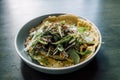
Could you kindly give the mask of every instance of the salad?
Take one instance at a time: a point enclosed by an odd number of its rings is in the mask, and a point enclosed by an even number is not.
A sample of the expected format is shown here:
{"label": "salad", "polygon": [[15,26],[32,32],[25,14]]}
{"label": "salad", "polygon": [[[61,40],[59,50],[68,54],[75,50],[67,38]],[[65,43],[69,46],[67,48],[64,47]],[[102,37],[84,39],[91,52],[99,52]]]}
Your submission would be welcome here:
{"label": "salad", "polygon": [[90,24],[86,21],[83,19],[79,19],[81,18],[71,15],[61,15],[59,16],[49,16],[48,18],[44,19],[42,23],[38,26],[31,29],[27,38],[25,41],[25,49],[23,50],[27,51],[31,58],[36,61],[41,65],[47,67],[55,67],[53,68],[65,67],[77,64],[81,62],[90,55],[94,53],[97,46],[99,42],[98,40],[99,40],[98,34],[92,24]]}

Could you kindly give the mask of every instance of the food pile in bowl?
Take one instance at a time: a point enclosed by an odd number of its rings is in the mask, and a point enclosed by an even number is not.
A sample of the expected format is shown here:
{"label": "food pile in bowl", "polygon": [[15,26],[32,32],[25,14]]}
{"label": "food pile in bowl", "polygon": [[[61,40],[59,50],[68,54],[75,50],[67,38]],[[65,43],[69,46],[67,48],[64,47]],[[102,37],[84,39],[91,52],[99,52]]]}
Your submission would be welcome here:
{"label": "food pile in bowl", "polygon": [[38,64],[45,67],[56,68],[60,68],[72,66],[80,63],[91,57],[91,56],[95,54],[96,51],[100,45],[100,34],[94,24],[93,24],[87,20],[77,16],[69,14],[62,14],[64,15],[53,16],[49,16],[42,21],[38,26],[35,26],[29,30],[29,32],[28,36],[25,40],[24,46],[25,46],[24,50],[26,51],[31,58],[33,60],[37,61]]}

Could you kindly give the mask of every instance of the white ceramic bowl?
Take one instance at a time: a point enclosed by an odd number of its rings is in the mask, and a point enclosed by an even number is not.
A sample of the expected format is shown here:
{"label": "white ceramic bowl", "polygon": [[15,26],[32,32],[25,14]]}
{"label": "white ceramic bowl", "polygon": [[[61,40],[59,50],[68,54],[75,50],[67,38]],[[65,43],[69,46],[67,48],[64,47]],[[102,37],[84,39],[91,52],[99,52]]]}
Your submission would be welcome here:
{"label": "white ceramic bowl", "polygon": [[17,52],[21,59],[31,67],[34,69],[35,69],[41,72],[52,74],[62,74],[72,72],[81,68],[88,64],[95,56],[99,50],[101,46],[101,40],[102,42],[101,37],[101,35],[99,29],[94,25],[95,24],[91,22],[95,27],[99,35],[100,39],[100,43],[97,48],[94,54],[93,54],[88,58],[82,62],[78,64],[72,66],[60,68],[51,68],[42,66],[37,64],[33,62],[29,56],[24,50],[24,43],[26,38],[27,38],[29,30],[33,27],[38,25],[41,21],[49,16],[54,16],[52,15],[57,16],[62,14],[47,14],[49,15],[44,15],[34,19],[29,22],[22,27],[21,28],[18,32],[15,38],[15,47]]}

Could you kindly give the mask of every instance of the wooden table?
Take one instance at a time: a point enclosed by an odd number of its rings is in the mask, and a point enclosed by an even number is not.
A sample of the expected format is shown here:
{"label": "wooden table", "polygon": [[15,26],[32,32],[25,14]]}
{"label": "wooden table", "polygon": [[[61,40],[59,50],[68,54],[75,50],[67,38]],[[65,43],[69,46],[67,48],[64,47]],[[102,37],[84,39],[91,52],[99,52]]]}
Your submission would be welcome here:
{"label": "wooden table", "polygon": [[[0,0],[0,80],[120,80],[120,0]],[[102,44],[101,48],[98,54],[92,62],[91,62],[85,67],[79,70],[72,73],[60,75],[55,75],[45,74],[37,71],[31,68],[24,63],[18,56],[14,46],[14,42],[15,36],[17,32],[24,24],[33,19],[42,15],[47,14],[51,14],[54,13],[69,13],[84,17],[92,21],[97,25],[100,30],[104,44]]]}

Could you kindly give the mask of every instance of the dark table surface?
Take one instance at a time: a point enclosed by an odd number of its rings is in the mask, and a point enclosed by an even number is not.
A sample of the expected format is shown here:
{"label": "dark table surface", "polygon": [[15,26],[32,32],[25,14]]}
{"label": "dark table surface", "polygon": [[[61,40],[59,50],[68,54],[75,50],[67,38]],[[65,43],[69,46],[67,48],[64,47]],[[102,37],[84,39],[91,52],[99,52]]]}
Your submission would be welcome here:
{"label": "dark table surface", "polygon": [[[0,80],[120,80],[120,0],[0,0]],[[55,75],[45,74],[37,71],[31,68],[24,63],[18,56],[14,46],[14,42],[15,36],[18,30],[27,22],[39,16],[46,14],[50,14],[52,13],[71,13],[88,19],[92,21],[97,25],[100,30],[104,44],[102,44],[101,48],[96,57],[88,65],[81,69],[72,73],[60,75]]]}

